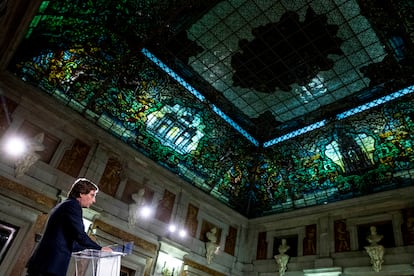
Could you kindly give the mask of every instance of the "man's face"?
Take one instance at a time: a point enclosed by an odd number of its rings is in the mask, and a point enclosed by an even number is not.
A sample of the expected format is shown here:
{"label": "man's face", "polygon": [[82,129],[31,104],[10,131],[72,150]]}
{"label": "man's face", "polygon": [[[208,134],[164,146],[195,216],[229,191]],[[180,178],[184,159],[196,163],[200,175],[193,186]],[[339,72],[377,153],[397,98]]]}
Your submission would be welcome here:
{"label": "man's face", "polygon": [[92,190],[87,194],[80,194],[80,198],[78,198],[78,202],[79,201],[82,208],[89,208],[92,204],[96,202],[96,194],[97,194],[96,190]]}

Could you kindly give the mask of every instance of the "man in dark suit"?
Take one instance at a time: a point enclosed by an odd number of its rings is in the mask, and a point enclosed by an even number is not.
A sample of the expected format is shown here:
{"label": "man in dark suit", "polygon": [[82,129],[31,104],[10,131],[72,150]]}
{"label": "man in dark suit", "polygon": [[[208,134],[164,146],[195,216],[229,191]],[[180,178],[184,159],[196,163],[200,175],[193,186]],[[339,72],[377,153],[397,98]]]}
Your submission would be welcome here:
{"label": "man in dark suit", "polygon": [[80,178],[75,181],[68,194],[68,199],[60,203],[51,211],[43,236],[28,263],[28,276],[65,276],[67,272],[71,257],[72,252],[87,249],[95,249],[109,252],[113,250],[108,247],[102,247],[89,238],[85,231],[82,216],[82,208],[88,208],[97,200],[95,199],[98,189],[97,185],[85,178]]}

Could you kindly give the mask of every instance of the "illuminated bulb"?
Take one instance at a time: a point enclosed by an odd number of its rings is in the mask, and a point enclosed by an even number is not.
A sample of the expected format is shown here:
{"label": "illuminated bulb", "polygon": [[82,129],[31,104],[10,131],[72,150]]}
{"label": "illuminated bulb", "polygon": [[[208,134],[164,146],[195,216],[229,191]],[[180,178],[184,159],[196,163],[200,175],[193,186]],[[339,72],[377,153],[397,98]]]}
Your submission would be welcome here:
{"label": "illuminated bulb", "polygon": [[141,208],[141,212],[140,212],[142,217],[144,218],[148,218],[150,217],[152,213],[152,209],[150,207],[146,206],[145,206]]}
{"label": "illuminated bulb", "polygon": [[175,232],[176,230],[176,226],[174,225],[170,225],[169,228],[170,233],[171,232]]}
{"label": "illuminated bulb", "polygon": [[13,137],[9,139],[8,139],[5,145],[5,150],[9,155],[16,156],[21,156],[26,150],[26,145],[25,141],[21,138],[17,137]]}
{"label": "illuminated bulb", "polygon": [[184,238],[187,234],[185,230],[183,228],[181,231],[180,229],[179,236],[182,238]]}

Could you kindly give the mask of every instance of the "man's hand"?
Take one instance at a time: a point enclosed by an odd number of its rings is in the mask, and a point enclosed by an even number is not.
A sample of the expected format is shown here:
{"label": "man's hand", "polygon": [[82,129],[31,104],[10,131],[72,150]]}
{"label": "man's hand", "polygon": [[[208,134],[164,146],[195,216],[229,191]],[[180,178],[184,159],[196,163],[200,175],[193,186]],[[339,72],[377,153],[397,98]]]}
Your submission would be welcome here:
{"label": "man's hand", "polygon": [[102,246],[101,251],[108,252],[113,252],[112,248],[108,247],[103,247]]}

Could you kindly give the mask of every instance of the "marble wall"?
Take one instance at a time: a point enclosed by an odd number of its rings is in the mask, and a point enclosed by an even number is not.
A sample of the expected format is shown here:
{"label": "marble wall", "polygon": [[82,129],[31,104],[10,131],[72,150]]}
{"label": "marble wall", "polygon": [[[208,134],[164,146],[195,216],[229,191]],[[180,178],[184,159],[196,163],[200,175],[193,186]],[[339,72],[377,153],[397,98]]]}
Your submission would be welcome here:
{"label": "marble wall", "polygon": [[[277,215],[249,220],[203,193],[100,129],[85,121],[73,111],[57,105],[52,99],[19,81],[5,72],[0,79],[0,88],[8,103],[13,107],[9,120],[0,120],[2,132],[1,143],[5,141],[13,134],[25,134],[29,139],[40,133],[44,133],[43,145],[50,150],[45,154],[40,150],[40,157],[21,174],[16,175],[16,160],[2,152],[0,156],[0,221],[16,226],[19,230],[0,265],[0,275],[23,275],[25,263],[30,255],[42,230],[48,211],[65,195],[76,176],[85,176],[102,186],[97,202],[84,217],[91,222],[90,234],[102,244],[121,244],[126,241],[133,241],[135,245],[133,253],[122,258],[122,267],[131,275],[158,275],[181,272],[185,275],[252,275],[256,276],[279,275],[274,256],[277,252],[278,241],[285,238],[292,248],[285,253],[290,256],[285,275],[392,275],[414,275],[414,246],[411,241],[414,186],[317,207],[308,208]],[[381,272],[373,272],[368,254],[364,249],[366,232],[370,225],[376,225],[380,234],[384,235],[385,254]],[[144,190],[144,203],[156,210],[156,214],[147,219],[140,217],[131,225],[130,209],[134,201],[131,195],[138,192]],[[218,229],[217,243],[220,248],[209,265],[206,259],[205,233],[214,227]],[[190,235],[183,239],[167,229],[173,221],[178,227],[191,225]],[[69,273],[74,273],[73,263]]]}
{"label": "marble wall", "polygon": [[[26,232],[20,230],[0,267],[0,274],[7,275],[12,271],[19,274],[24,272],[24,265],[35,245],[34,237],[41,233],[44,222],[36,224],[37,218],[36,214],[46,214],[66,193],[77,176],[85,176],[101,186],[97,202],[85,216],[91,223],[91,233],[103,244],[122,243],[129,240],[134,241],[135,247],[134,254],[123,258],[123,265],[134,271],[136,275],[160,275],[162,268],[169,263],[175,263],[176,273],[184,268],[184,260],[189,271],[195,266],[199,270],[204,270],[225,275],[231,274],[239,248],[238,237],[247,224],[247,219],[183,181],[179,178],[103,131],[84,121],[74,112],[57,106],[49,98],[38,95],[35,89],[26,87],[11,76],[7,76],[8,83],[0,83],[8,102],[16,107],[10,114],[10,120],[1,120],[4,131],[1,137],[2,144],[15,134],[31,139],[40,132],[45,138],[40,143],[48,149],[54,149],[43,159],[43,150],[34,153],[40,157],[33,162],[27,162],[23,173],[16,174],[17,160],[3,151],[0,157],[0,176],[2,203],[6,201],[12,210],[19,209],[20,205],[25,206],[24,212],[33,213],[31,219],[21,223],[14,223],[13,217],[1,211],[0,221],[27,228]],[[207,266],[205,258],[205,233],[213,226],[219,229],[218,244],[221,248],[219,261]],[[135,206],[131,195],[142,189],[144,193],[144,205],[152,208],[154,213],[149,218],[139,217],[132,224],[130,218],[130,209]],[[179,228],[191,226],[190,232],[185,239],[167,229],[172,222]],[[25,258],[17,263],[14,257],[22,255],[23,250]],[[29,243],[27,248],[17,247],[20,243]],[[198,210],[192,217],[188,215],[190,210]],[[225,246],[232,248],[229,254],[224,251]],[[164,252],[164,257],[160,258],[160,252]]]}

